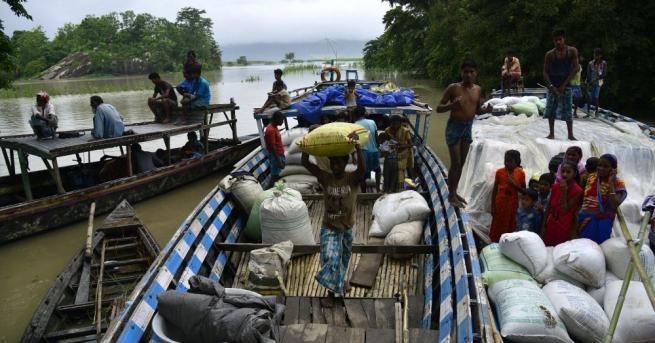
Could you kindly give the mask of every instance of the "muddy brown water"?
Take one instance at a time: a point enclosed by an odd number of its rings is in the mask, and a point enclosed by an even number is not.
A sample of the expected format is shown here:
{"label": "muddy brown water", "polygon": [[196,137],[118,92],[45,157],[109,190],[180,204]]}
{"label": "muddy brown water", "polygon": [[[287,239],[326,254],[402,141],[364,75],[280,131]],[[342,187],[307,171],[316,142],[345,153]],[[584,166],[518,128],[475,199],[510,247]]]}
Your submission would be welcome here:
{"label": "muddy brown water", "polygon": [[[0,342],[15,342],[19,340],[35,309],[60,272],[82,245],[86,234],[86,222],[80,222],[69,226],[0,246]],[[257,132],[251,109],[260,106],[271,86],[272,71],[279,66],[249,66],[236,68],[225,68],[221,71],[208,73],[207,77],[211,84],[212,102],[226,102],[233,97],[242,109],[237,112],[239,135]],[[167,193],[134,205],[137,214],[153,234],[161,246],[165,245],[191,211],[231,168],[227,168],[217,173]],[[60,120],[60,128],[77,129],[90,127],[92,117],[88,103],[90,93],[52,97]],[[121,112],[127,122],[149,121],[152,117],[144,100],[151,94],[151,90],[127,90],[119,92],[100,93],[106,102],[115,105]],[[27,122],[33,98],[0,99],[0,134],[5,135],[31,132]],[[113,82],[117,88],[130,89],[143,87],[144,76],[94,80],[43,82],[40,86],[47,90],[56,87],[72,88],[71,83],[79,82],[81,89],[93,89]],[[396,80],[400,86],[414,88],[422,100],[434,106],[441,93],[432,82],[402,78],[395,75],[382,75]],[[430,123],[430,134],[428,142],[445,163],[449,164],[444,138],[445,114],[433,114]],[[312,84],[318,77],[315,73],[308,71],[286,75],[285,80],[290,90]],[[159,146],[160,142],[144,144],[145,149],[151,150]],[[98,226],[104,218],[104,214],[95,218],[94,226]],[[5,165],[0,164],[0,175],[7,175]],[[173,145],[183,145],[184,137],[173,141]],[[94,160],[104,153],[113,153],[109,150],[90,156]],[[245,82],[250,76],[259,77],[260,81]],[[229,133],[218,131],[213,136],[224,137]],[[31,161],[33,168],[39,168],[37,161]],[[60,165],[72,163],[63,158]],[[168,75],[169,79],[175,80],[175,75]],[[361,70],[359,78],[364,78]]]}

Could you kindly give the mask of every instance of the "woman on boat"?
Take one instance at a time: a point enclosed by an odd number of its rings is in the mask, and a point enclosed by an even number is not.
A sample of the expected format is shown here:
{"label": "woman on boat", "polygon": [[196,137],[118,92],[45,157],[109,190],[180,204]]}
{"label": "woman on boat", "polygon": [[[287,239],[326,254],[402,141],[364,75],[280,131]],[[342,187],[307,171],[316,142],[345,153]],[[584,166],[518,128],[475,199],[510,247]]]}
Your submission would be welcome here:
{"label": "woman on boat", "polygon": [[53,139],[58,125],[58,119],[55,113],[54,107],[50,100],[49,94],[44,91],[41,91],[36,94],[36,103],[32,108],[31,118],[29,122],[34,132],[39,139],[52,137]]}
{"label": "woman on boat", "polygon": [[520,165],[521,159],[519,151],[515,150],[509,150],[505,152],[504,161],[504,167],[497,170],[495,176],[495,181],[492,194],[492,201],[491,208],[492,220],[489,235],[492,242],[498,242],[502,234],[515,231],[516,225],[516,215],[518,208],[518,203],[519,199],[518,194],[519,190],[525,188],[525,174]]}
{"label": "woman on boat", "polygon": [[588,238],[600,244],[610,238],[613,224],[617,209],[627,196],[624,180],[616,178],[617,168],[617,161],[616,156],[609,154],[605,154],[600,157],[596,172],[589,175],[586,184],[582,206],[579,215],[580,238]]}
{"label": "woman on boat", "polygon": [[405,179],[405,174],[410,156],[412,147],[411,134],[409,130],[402,125],[403,121],[403,116],[398,114],[393,114],[390,118],[390,127],[386,128],[384,132],[389,139],[395,142],[392,146],[392,155],[395,154],[397,162],[397,175],[396,180],[385,180],[383,184],[391,186],[383,191],[388,192],[397,192],[403,190],[403,183]]}
{"label": "woman on boat", "polygon": [[579,208],[582,195],[582,189],[575,180],[577,173],[577,166],[570,161],[565,161],[561,167],[561,172],[563,180],[554,184],[552,188],[549,205],[546,211],[546,215],[545,226],[542,235],[543,240],[546,246],[554,246],[574,238],[576,233],[574,229],[575,223],[575,215]]}

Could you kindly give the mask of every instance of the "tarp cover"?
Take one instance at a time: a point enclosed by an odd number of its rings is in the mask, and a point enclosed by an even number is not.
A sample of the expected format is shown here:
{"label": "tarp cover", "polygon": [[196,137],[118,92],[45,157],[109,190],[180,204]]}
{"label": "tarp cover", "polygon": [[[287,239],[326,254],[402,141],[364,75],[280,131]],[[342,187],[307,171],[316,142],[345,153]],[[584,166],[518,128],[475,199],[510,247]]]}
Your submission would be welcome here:
{"label": "tarp cover", "polygon": [[[325,106],[338,105],[345,106],[345,96],[344,98],[345,87],[340,85],[335,85],[313,93],[296,103],[291,104],[290,108],[298,111],[301,117],[314,124],[319,123],[321,114],[321,109]],[[401,90],[393,92],[388,92],[381,94],[365,89],[356,88],[357,104],[362,106],[379,107],[407,106],[411,104],[415,96],[414,92],[410,90]]]}
{"label": "tarp cover", "polygon": [[263,297],[247,294],[227,294],[222,286],[202,277],[194,276],[188,281],[192,289],[187,293],[169,290],[158,295],[158,311],[167,321],[174,324],[182,333],[187,342],[224,342],[257,343],[261,342],[272,343],[277,340],[276,305]]}
{"label": "tarp cover", "polygon": [[[583,151],[583,161],[592,156],[599,156],[605,153],[612,153],[618,157],[618,177],[625,180],[628,196],[621,207],[632,235],[636,238],[641,218],[640,206],[647,195],[655,193],[655,142],[642,134],[636,123],[623,122],[611,125],[596,119],[574,120],[574,134],[579,141],[558,140],[567,137],[565,123],[557,120],[555,134],[557,141],[544,138],[548,133],[548,122],[541,117],[535,116],[529,118],[524,115],[494,117],[484,120],[475,121],[473,127],[473,142],[464,166],[458,192],[468,201],[467,211],[473,228],[484,236],[488,235],[491,218],[490,210],[495,171],[503,166],[505,150],[516,149],[521,153],[522,166],[528,179],[532,176],[548,172],[548,163],[551,157],[565,151],[568,146],[578,145]],[[620,235],[619,223],[615,220],[614,236]]]}

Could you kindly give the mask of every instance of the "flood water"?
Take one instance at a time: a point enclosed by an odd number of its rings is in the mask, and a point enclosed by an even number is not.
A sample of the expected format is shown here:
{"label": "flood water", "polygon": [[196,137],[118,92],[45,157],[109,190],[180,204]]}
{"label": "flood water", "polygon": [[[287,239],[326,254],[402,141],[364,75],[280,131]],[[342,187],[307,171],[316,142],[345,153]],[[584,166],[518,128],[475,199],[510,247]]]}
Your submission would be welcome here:
{"label": "flood water", "polygon": [[[86,221],[0,246],[0,342],[15,342],[19,340],[36,307],[59,273],[83,244],[86,233]],[[93,80],[51,81],[24,85],[36,89],[81,89],[89,93],[51,97],[59,118],[59,127],[63,130],[88,128],[92,126],[92,117],[88,99],[96,89],[125,89],[125,91],[97,93],[107,102],[114,105],[122,114],[126,123],[147,121],[153,118],[146,104],[146,98],[152,94],[146,76]],[[224,103],[233,98],[241,109],[237,113],[239,135],[257,132],[255,122],[252,118],[252,108],[261,106],[273,80],[273,70],[280,66],[227,67],[220,71],[204,73],[211,85],[212,103]],[[134,205],[138,215],[162,247],[194,207],[217,183],[230,167],[220,172],[160,196]],[[31,133],[28,121],[33,98],[0,99],[0,135]],[[401,86],[414,88],[422,101],[429,103],[434,107],[441,93],[431,82],[402,78],[395,75],[372,75],[370,79],[384,77],[395,80]],[[447,165],[448,161],[444,139],[445,115],[434,114],[430,122],[430,136],[427,141]],[[313,72],[307,71],[285,75],[284,80],[290,90],[311,85],[320,78]],[[147,151],[161,146],[161,141],[142,144]],[[228,137],[228,132],[214,129],[213,137]],[[172,83],[177,82],[180,74],[162,76]],[[60,165],[72,164],[72,158],[64,157],[59,161]],[[172,139],[173,146],[182,145],[186,138]],[[31,169],[40,169],[38,161],[30,160]],[[90,156],[93,161],[102,154],[116,152],[109,150]],[[0,165],[0,175],[7,175],[3,160]],[[96,217],[95,226],[99,226],[105,215]],[[365,79],[364,73],[360,69],[358,77]],[[249,78],[260,79],[254,82],[245,82]]]}

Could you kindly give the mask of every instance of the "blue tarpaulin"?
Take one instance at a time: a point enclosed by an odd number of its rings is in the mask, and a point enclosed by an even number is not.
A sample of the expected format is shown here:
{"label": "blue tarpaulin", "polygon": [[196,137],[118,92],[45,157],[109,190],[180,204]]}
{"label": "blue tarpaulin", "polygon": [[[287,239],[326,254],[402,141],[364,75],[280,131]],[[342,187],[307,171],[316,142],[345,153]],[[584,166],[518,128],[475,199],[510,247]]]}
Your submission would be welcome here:
{"label": "blue tarpaulin", "polygon": [[[319,123],[321,114],[321,109],[325,106],[338,105],[345,106],[345,87],[341,86],[335,85],[313,93],[299,102],[293,104],[289,107],[298,111],[299,116],[314,124]],[[377,107],[384,107],[405,106],[410,105],[415,96],[414,92],[410,90],[401,90],[393,92],[387,92],[383,94],[376,93],[365,89],[356,89],[357,100],[357,104],[362,106]]]}

